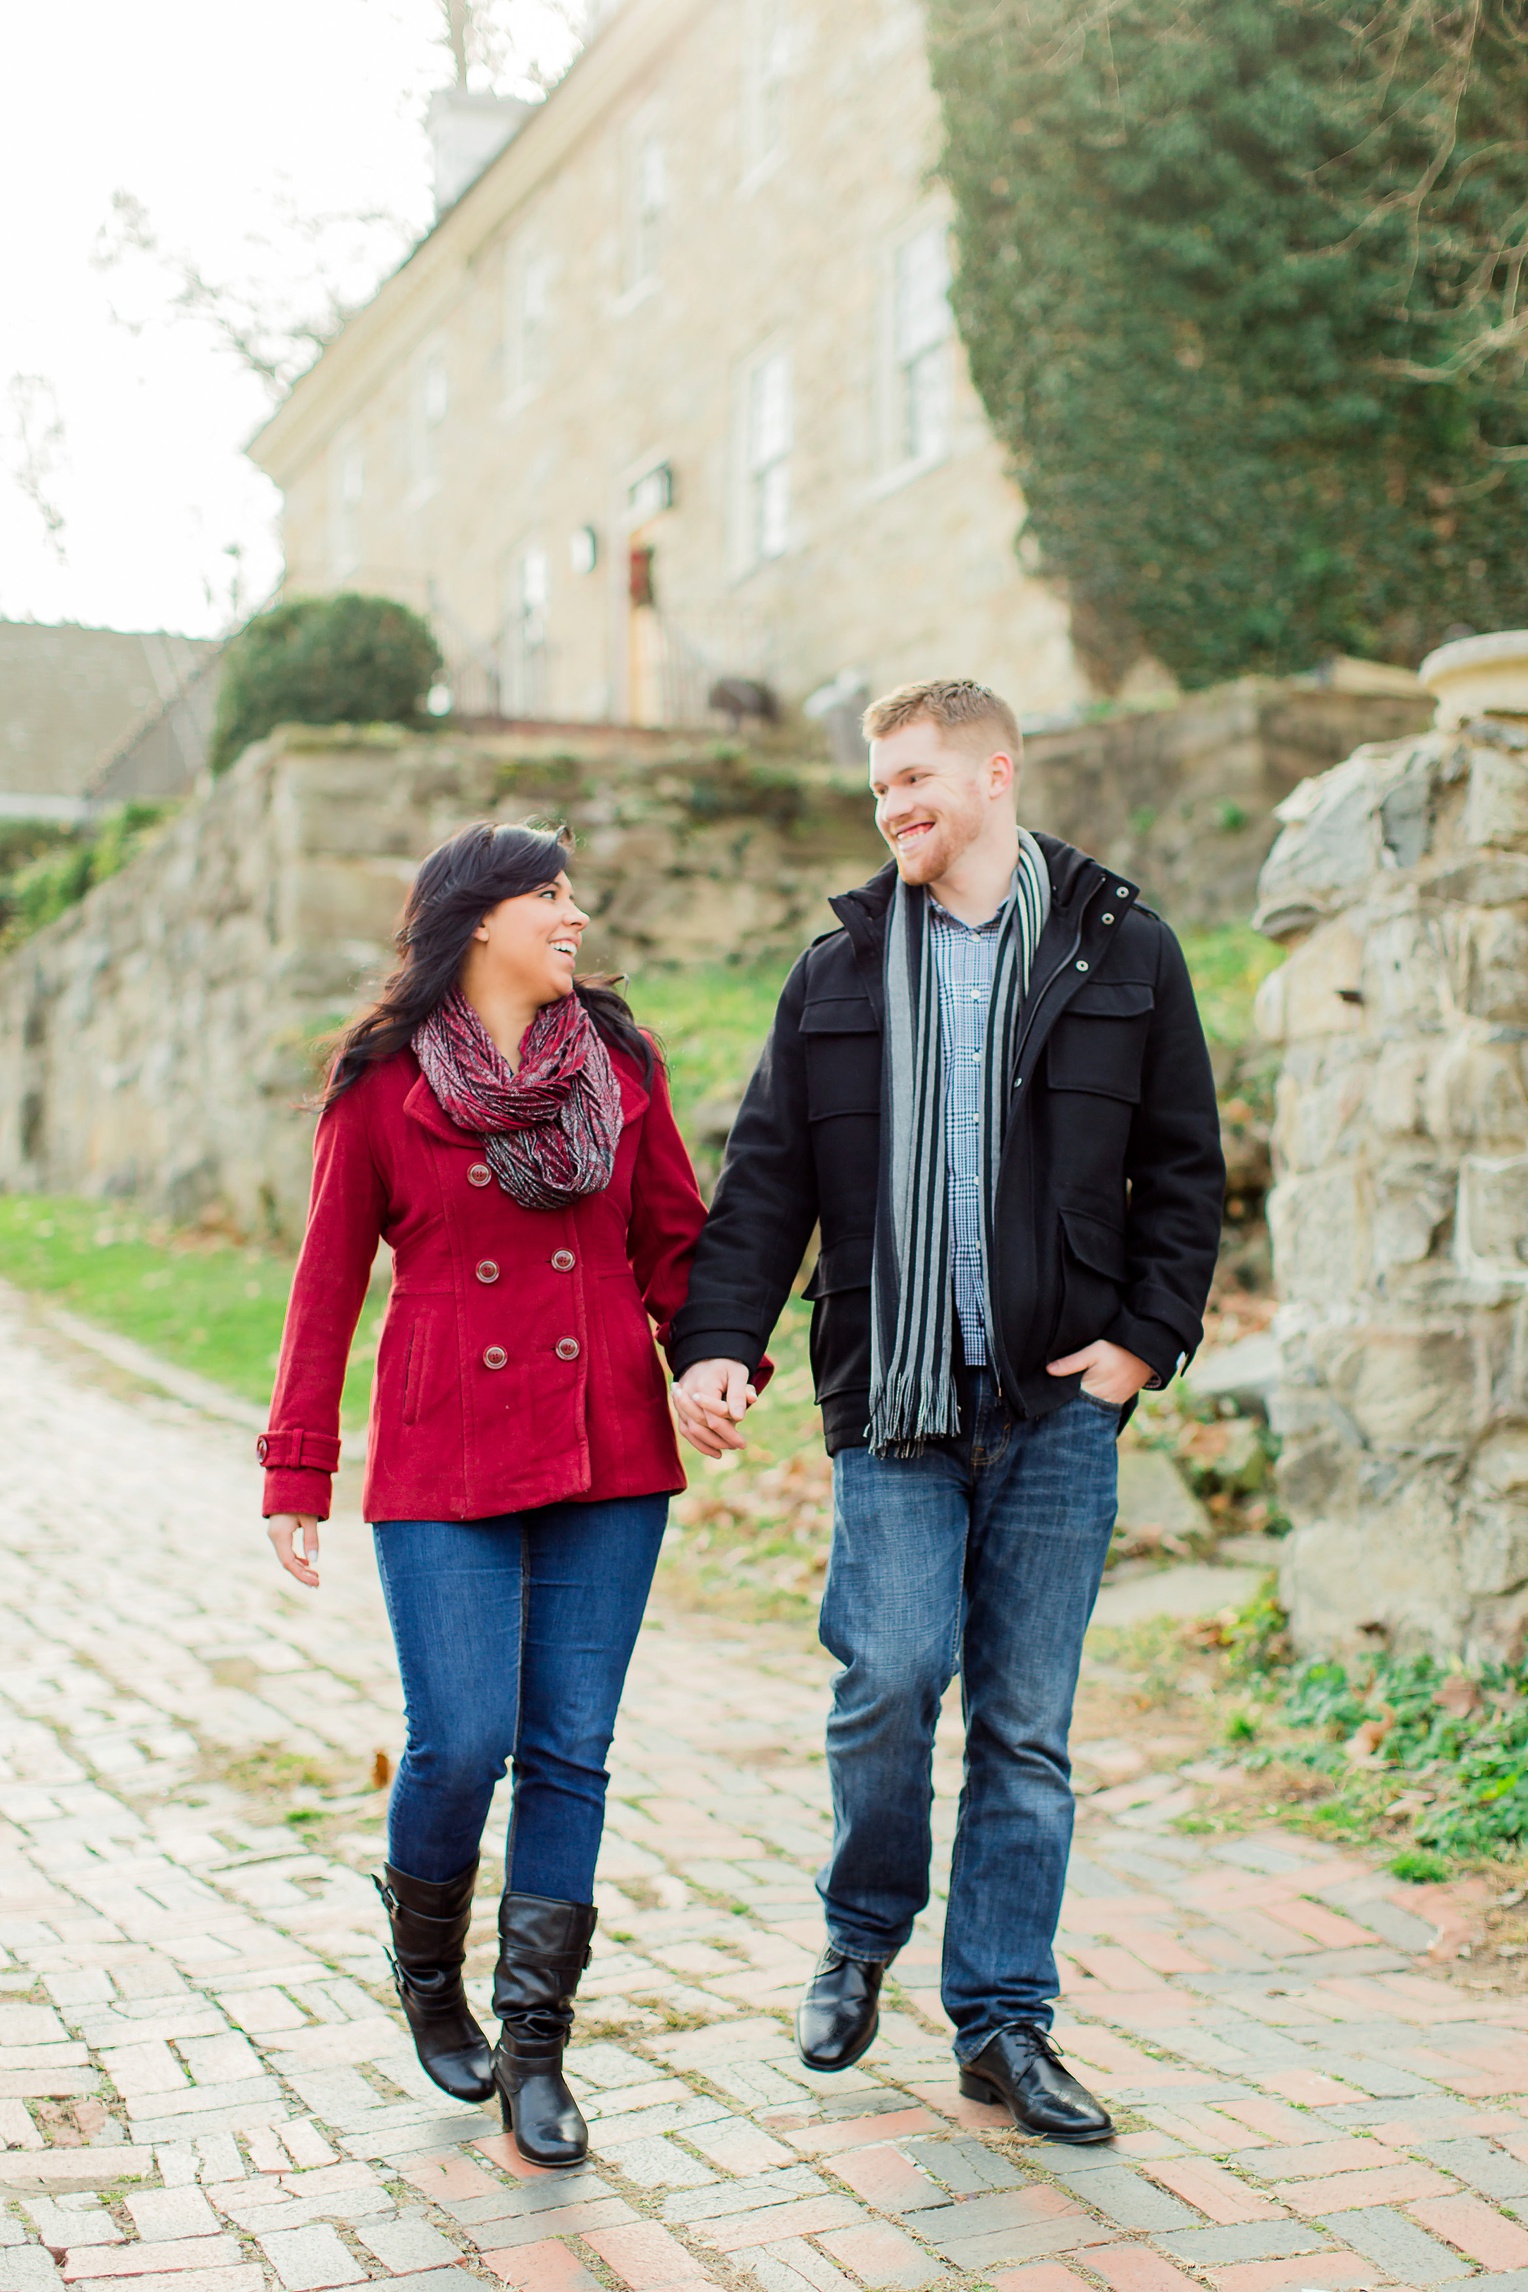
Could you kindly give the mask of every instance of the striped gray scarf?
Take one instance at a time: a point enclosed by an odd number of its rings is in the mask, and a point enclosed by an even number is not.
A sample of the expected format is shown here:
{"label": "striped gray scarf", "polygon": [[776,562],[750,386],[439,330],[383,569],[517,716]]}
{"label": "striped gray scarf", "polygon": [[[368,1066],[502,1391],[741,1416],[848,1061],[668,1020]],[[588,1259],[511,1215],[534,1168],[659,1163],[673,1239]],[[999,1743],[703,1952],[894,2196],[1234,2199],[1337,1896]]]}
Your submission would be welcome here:
{"label": "striped gray scarf", "polygon": [[[889,915],[885,951],[885,1018],[880,1163],[873,1260],[870,1446],[875,1455],[915,1456],[932,1440],[956,1434],[960,1426],[952,1356],[954,1314],[945,1142],[939,989],[929,942],[926,895],[898,879]],[[983,1292],[991,1301],[987,1267],[997,1176],[1011,1094],[1018,1025],[1036,947],[1049,910],[1049,871],[1032,837],[1020,830],[1020,855],[999,940],[985,1042],[981,1133],[983,1224]]]}

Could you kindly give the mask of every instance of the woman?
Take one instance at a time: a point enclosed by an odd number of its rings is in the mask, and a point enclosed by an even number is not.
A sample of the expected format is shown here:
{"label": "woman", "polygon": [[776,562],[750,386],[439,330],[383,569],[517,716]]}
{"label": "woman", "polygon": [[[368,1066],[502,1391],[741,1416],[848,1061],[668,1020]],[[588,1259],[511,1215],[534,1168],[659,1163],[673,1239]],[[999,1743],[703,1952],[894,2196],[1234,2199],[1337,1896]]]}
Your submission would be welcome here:
{"label": "woman", "polygon": [[[506,2127],[535,2164],[577,2164],[588,2136],[560,2065],[597,1918],[592,1893],[614,1719],[664,1531],[669,1493],[684,1486],[651,1322],[664,1342],[705,1215],[653,1048],[610,985],[574,976],[585,925],[564,870],[567,834],[473,825],[422,863],[398,937],[401,960],[374,1007],[341,1038],[317,1129],[309,1222],[286,1320],[269,1430],[260,1442],[271,1540],[285,1569],[316,1588],[319,1520],[328,1515],[344,1369],[380,1236],[394,1252],[394,1275],[375,1375],[364,1495],[404,1687],[408,1738],[391,1798],[385,1886],[397,1986],[425,2071],[459,2100],[500,2098]],[[503,2031],[493,2055],[465,2000],[462,1971],[483,1822],[508,1759],[515,1775],[493,2004]]]}

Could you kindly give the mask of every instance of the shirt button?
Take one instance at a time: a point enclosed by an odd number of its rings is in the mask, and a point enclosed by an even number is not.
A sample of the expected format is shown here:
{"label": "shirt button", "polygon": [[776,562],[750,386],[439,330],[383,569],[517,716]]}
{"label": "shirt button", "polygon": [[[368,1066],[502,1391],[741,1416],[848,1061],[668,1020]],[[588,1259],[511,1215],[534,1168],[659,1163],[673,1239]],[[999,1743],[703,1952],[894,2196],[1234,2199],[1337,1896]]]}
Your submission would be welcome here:
{"label": "shirt button", "polygon": [[579,1357],[580,1349],[578,1341],[570,1336],[558,1341],[555,1349],[559,1358],[565,1361],[571,1361]]}
{"label": "shirt button", "polygon": [[490,1184],[492,1179],[492,1171],[486,1163],[476,1163],[469,1167],[467,1174],[468,1183],[480,1189]]}
{"label": "shirt button", "polygon": [[574,1253],[566,1249],[559,1249],[553,1253],[550,1261],[553,1268],[564,1272],[572,1269],[576,1262]]}
{"label": "shirt button", "polygon": [[1112,912],[1105,912],[1101,918],[1102,923],[1106,925],[1110,925],[1114,922],[1115,918]]}
{"label": "shirt button", "polygon": [[487,1259],[479,1262],[475,1269],[477,1279],[484,1284],[495,1282],[499,1278],[500,1268],[495,1261]]}
{"label": "shirt button", "polygon": [[1078,972],[1087,972],[1089,969],[1089,963],[1085,960],[1078,960],[1075,966]]}
{"label": "shirt button", "polygon": [[1124,885],[1118,885],[1116,888],[1116,897],[1123,899],[1127,899],[1129,895],[1128,887]]}
{"label": "shirt button", "polygon": [[484,1366],[493,1372],[505,1367],[508,1359],[507,1352],[500,1346],[491,1346],[485,1349],[482,1358]]}

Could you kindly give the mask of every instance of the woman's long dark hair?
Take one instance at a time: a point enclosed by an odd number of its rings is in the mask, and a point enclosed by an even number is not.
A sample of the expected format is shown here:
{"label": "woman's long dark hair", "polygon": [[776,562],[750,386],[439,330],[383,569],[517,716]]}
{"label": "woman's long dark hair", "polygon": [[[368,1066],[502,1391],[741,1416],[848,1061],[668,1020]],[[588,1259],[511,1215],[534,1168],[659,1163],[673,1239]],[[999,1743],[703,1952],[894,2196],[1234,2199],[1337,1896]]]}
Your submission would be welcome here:
{"label": "woman's long dark hair", "polygon": [[[328,1108],[372,1066],[403,1049],[456,983],[477,925],[504,899],[522,896],[556,880],[566,864],[572,840],[567,827],[551,830],[477,823],[463,829],[427,857],[418,871],[396,937],[400,963],[383,985],[376,1003],[343,1031],[321,1103]],[[575,979],[574,990],[605,1043],[637,1060],[646,1082],[651,1080],[656,1054],[610,976]]]}

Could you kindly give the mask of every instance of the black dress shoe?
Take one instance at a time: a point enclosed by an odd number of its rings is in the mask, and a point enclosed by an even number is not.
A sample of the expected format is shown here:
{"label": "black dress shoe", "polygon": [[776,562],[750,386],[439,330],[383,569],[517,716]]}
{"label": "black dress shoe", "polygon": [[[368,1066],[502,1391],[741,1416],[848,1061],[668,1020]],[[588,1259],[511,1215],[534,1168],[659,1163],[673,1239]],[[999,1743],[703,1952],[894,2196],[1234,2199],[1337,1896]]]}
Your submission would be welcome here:
{"label": "black dress shoe", "polygon": [[1060,2054],[1048,2032],[1032,2024],[1015,2023],[999,2030],[970,2065],[961,2067],[958,2089],[967,2098],[1008,2106],[1019,2128],[1064,2143],[1084,2144],[1110,2139],[1115,2129],[1107,2110],[1062,2066]]}
{"label": "black dress shoe", "polygon": [[878,2025],[878,1999],[885,1968],[882,1963],[855,1959],[831,1945],[824,1952],[799,2005],[796,2018],[797,2051],[805,2066],[827,2072],[849,2068],[863,2056],[876,2036]]}

